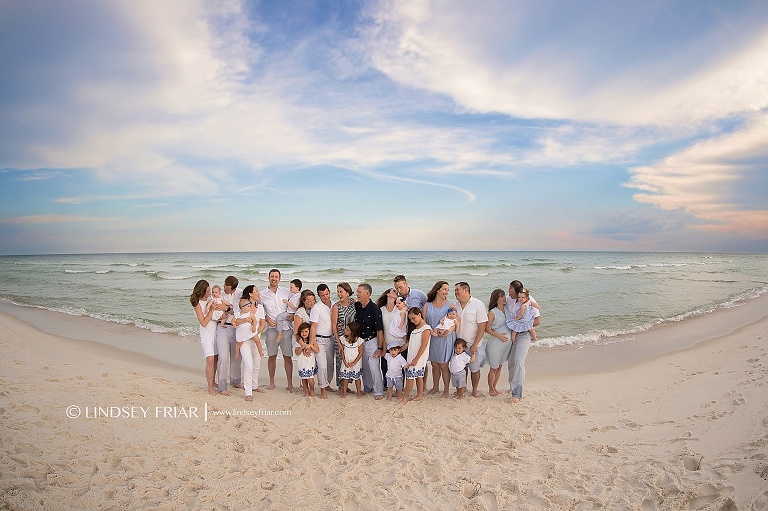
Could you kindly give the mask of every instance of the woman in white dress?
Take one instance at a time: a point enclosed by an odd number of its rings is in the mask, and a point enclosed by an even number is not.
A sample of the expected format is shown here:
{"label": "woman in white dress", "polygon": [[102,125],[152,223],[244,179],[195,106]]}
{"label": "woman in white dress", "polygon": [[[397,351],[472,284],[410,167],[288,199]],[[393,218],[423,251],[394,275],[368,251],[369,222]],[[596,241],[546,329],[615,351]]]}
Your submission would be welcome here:
{"label": "woman in white dress", "polygon": [[[210,306],[210,301],[211,291],[209,283],[205,280],[199,280],[194,287],[190,298],[190,302],[194,309],[199,324],[200,340],[206,362],[205,369],[205,373],[208,386],[208,393],[214,395],[218,393],[214,384],[217,359],[215,342],[216,330],[216,322],[212,320],[215,308]],[[225,389],[222,394],[229,395]]]}
{"label": "woman in white dress", "polygon": [[423,399],[425,369],[427,364],[431,334],[432,329],[425,321],[422,311],[417,307],[413,307],[408,310],[408,341],[404,347],[408,350],[407,362],[404,367],[405,371],[406,383],[402,400],[402,405],[408,402],[409,395],[416,380],[417,394],[413,401],[419,401]]}

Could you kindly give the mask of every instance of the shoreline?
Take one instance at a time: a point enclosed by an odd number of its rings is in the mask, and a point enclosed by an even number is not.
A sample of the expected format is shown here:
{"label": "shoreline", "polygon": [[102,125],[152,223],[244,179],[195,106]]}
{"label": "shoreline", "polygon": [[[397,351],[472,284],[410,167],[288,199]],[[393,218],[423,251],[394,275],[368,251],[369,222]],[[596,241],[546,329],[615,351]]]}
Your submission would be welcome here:
{"label": "shoreline", "polygon": [[[609,372],[644,363],[660,357],[689,349],[701,343],[730,334],[742,327],[759,321],[768,315],[768,292],[731,308],[717,309],[712,312],[673,323],[666,323],[637,334],[615,337],[604,343],[574,346],[540,347],[532,345],[526,364],[530,378],[572,374],[585,374]],[[40,308],[4,303],[0,303],[0,311],[28,324],[39,331],[77,341],[84,341],[114,348],[122,352],[140,354],[164,364],[193,370],[202,373],[204,365],[200,344],[185,339],[175,333],[157,333],[129,324],[114,323],[85,316],[76,316]],[[280,367],[276,376],[285,382],[285,374]],[[266,365],[262,364],[261,379],[265,378]],[[483,379],[488,369],[485,365],[481,371]]]}
{"label": "shoreline", "polygon": [[745,310],[731,309],[698,325],[659,330],[660,354],[618,356],[630,343],[594,347],[587,358],[610,361],[601,372],[552,372],[553,359],[573,365],[575,355],[588,349],[541,350],[531,355],[523,402],[513,406],[500,397],[450,399],[428,396],[420,403],[348,398],[310,399],[278,389],[244,402],[241,390],[230,397],[207,395],[198,345],[189,347],[200,368],[187,368],[94,341],[71,339],[53,334],[6,313],[0,313],[0,439],[0,508],[16,510],[99,509],[383,509],[499,509],[560,510],[587,509],[733,509],[768,510],[768,372],[768,318],[763,301]]}

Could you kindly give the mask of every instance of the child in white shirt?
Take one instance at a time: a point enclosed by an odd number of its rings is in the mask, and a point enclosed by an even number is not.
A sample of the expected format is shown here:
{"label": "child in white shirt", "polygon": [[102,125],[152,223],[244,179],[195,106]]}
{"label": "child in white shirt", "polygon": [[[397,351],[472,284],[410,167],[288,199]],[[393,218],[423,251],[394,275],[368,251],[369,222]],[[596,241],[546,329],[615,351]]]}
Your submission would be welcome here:
{"label": "child in white shirt", "polygon": [[275,341],[279,346],[285,330],[293,329],[294,314],[298,308],[302,283],[300,279],[293,279],[290,283],[289,289],[291,294],[290,298],[283,300],[287,307],[286,311],[280,314],[275,318],[276,322],[276,327],[278,334]]}
{"label": "child in white shirt", "polygon": [[403,388],[403,368],[407,363],[405,359],[400,353],[400,346],[396,343],[391,343],[387,348],[388,352],[384,357],[387,363],[387,371],[386,375],[387,381],[387,398],[389,401],[392,397],[392,388],[396,387],[395,397],[401,397]]}
{"label": "child in white shirt", "polygon": [[451,382],[457,390],[455,397],[462,400],[466,387],[466,374],[465,369],[467,365],[475,360],[475,354],[469,355],[465,352],[467,344],[464,339],[458,338],[454,343],[454,353],[449,362],[449,369],[451,373]]}

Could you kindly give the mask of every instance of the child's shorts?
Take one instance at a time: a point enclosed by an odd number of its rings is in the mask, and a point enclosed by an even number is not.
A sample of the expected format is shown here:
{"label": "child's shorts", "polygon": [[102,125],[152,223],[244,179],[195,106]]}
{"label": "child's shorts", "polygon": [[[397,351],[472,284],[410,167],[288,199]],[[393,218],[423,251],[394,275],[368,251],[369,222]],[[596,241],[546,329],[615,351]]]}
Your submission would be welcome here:
{"label": "child's shorts", "polygon": [[463,369],[462,371],[455,373],[451,373],[451,384],[456,388],[466,388],[467,383],[466,378],[466,373]]}
{"label": "child's shorts", "polygon": [[397,390],[398,390],[402,391],[404,387],[403,386],[403,378],[402,376],[393,378],[387,376],[386,378],[387,386],[388,388],[393,387]]}

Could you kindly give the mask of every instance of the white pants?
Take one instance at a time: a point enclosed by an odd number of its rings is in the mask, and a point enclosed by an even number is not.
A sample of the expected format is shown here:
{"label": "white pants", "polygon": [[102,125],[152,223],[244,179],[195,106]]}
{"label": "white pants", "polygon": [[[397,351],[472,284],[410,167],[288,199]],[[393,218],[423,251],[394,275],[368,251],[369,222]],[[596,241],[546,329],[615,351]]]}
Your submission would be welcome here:
{"label": "white pants", "polygon": [[318,386],[322,389],[330,386],[330,380],[333,376],[334,358],[336,350],[336,344],[334,338],[315,337],[320,350],[316,355],[317,369],[318,367],[317,376]]}
{"label": "white pants", "polygon": [[243,380],[245,396],[251,396],[254,389],[258,389],[258,380],[261,363],[261,358],[254,341],[261,342],[257,336],[255,339],[245,340],[240,348],[240,353],[242,358],[243,374]]}

